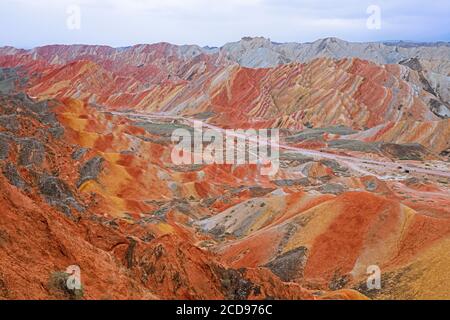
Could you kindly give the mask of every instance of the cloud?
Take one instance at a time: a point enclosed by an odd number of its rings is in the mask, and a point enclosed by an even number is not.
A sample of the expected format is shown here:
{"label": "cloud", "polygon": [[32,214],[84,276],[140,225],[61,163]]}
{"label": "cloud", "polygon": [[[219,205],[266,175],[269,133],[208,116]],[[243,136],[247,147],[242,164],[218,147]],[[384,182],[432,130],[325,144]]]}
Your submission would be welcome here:
{"label": "cloud", "polygon": [[[273,41],[310,41],[329,36],[335,36],[348,40],[359,41],[399,39],[424,41],[449,40],[449,31],[450,2],[446,0],[434,0],[425,5],[420,0],[343,0],[339,1],[329,0],[57,0],[1,0],[0,5],[0,28],[9,31],[0,33],[0,45],[12,45],[22,47],[29,47],[52,43],[73,43],[106,44],[117,46],[164,41],[180,44],[191,43],[220,46],[226,42],[235,41],[246,35],[270,37]],[[366,29],[367,7],[373,4],[381,7],[382,25],[381,30],[370,30]],[[74,4],[79,5],[81,9],[81,30],[70,30],[66,27],[67,7]]]}

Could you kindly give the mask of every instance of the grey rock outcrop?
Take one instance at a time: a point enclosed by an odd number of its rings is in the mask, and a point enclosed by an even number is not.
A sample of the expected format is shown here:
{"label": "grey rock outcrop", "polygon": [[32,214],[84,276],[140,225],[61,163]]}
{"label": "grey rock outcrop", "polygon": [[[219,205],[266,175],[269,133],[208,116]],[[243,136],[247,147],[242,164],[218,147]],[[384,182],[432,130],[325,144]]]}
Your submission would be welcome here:
{"label": "grey rock outcrop", "polygon": [[85,182],[89,180],[96,180],[101,172],[104,160],[102,157],[96,157],[93,158],[88,161],[81,167],[80,172],[80,176],[77,185],[77,187],[79,187]]}

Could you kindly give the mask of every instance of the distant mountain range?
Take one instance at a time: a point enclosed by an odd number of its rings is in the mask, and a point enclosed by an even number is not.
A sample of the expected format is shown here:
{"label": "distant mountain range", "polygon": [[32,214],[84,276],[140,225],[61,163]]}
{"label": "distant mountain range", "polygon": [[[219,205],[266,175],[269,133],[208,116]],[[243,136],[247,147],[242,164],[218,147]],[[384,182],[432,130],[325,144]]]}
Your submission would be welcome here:
{"label": "distant mountain range", "polygon": [[418,58],[426,60],[449,60],[450,54],[450,44],[441,42],[437,43],[419,43],[399,41],[397,42],[367,42],[359,43],[349,42],[336,38],[328,38],[322,39],[309,43],[276,43],[264,38],[249,38],[244,38],[237,42],[227,44],[219,50],[225,54],[231,59],[246,67],[269,67],[290,62],[307,62],[318,57],[327,57],[337,59],[353,57],[371,61],[381,64],[397,63],[408,58]]}
{"label": "distant mountain range", "polygon": [[[291,62],[307,62],[318,57],[326,57],[338,59],[354,57],[375,62],[381,64],[397,63],[408,58],[418,58],[426,60],[450,60],[450,42],[418,42],[401,40],[378,42],[349,42],[333,37],[321,39],[313,42],[299,43],[295,42],[279,43],[263,37],[243,37],[240,41],[227,43],[221,47],[215,47],[192,45],[169,45],[178,49],[178,56],[186,58],[192,58],[200,54],[217,55],[223,56],[245,67],[255,68],[270,67]],[[113,55],[139,47],[153,46],[140,44],[134,46],[115,48],[106,46],[74,45],[70,47],[86,47],[91,48],[102,47]],[[39,52],[41,48],[45,48],[49,46],[44,46],[29,50],[24,50],[7,47],[0,48],[1,52],[9,52],[13,53],[20,51]],[[159,45],[164,43],[155,43]]]}
{"label": "distant mountain range", "polygon": [[[395,111],[395,120],[410,118],[432,120],[433,116],[424,111],[408,113],[404,107],[414,106],[414,97],[418,96],[437,117],[446,118],[450,117],[450,47],[448,43],[420,44],[411,42],[367,43],[353,43],[334,38],[321,39],[311,43],[276,43],[261,37],[244,37],[240,41],[226,44],[220,48],[201,47],[196,45],[177,45],[163,43],[117,48],[105,46],[77,45],[54,45],[25,50],[8,47],[0,48],[0,66],[19,67],[43,72],[31,91],[41,96],[46,91],[52,96],[57,88],[59,96],[86,97],[90,101],[121,108],[128,104],[147,110],[189,113],[211,111],[210,103],[214,106],[218,98],[216,89],[227,87],[238,74],[257,74],[263,77],[253,85],[259,87],[258,101],[246,102],[248,110],[237,110],[227,107],[226,112],[260,115],[275,122],[295,109],[295,101],[290,98],[287,103],[291,107],[279,109],[276,97],[280,92],[269,92],[273,84],[263,85],[264,81],[278,82],[281,72],[300,78],[297,83],[285,84],[293,89],[301,82],[309,93],[313,88],[322,89],[326,82],[331,90],[339,88],[344,80],[335,78],[341,70],[357,86],[370,79],[383,87],[376,94],[380,99],[387,89],[391,106],[395,109],[402,105],[401,111]],[[301,72],[302,68],[315,73],[314,77],[324,77],[321,83],[312,84]],[[399,81],[409,82],[408,89],[400,95],[406,97],[404,102],[395,102],[401,89],[397,87]],[[366,63],[354,62],[350,64],[324,62],[312,63],[317,59],[338,61],[346,59],[359,59]],[[354,125],[347,115],[342,115],[342,123]],[[90,82],[94,79],[110,79],[105,83]],[[321,124],[330,124],[338,119],[330,117],[328,122]],[[315,108],[320,108],[318,102],[311,101]],[[369,68],[368,73],[361,74],[363,68]],[[365,96],[372,94],[369,90],[363,90]],[[290,64],[296,64],[293,69],[287,68]],[[262,71],[245,71],[249,68]],[[371,67],[368,62],[381,67]],[[54,85],[61,80],[61,86]],[[361,122],[360,127],[368,124]],[[327,65],[331,73],[326,72]],[[403,65],[407,68],[396,68]]]}

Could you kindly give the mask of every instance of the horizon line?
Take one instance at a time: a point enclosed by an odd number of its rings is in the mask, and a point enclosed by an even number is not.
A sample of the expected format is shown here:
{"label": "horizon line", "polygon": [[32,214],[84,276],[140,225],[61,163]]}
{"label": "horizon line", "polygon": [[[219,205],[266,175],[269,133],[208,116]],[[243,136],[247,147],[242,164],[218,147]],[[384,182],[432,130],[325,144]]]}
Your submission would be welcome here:
{"label": "horizon line", "polygon": [[450,45],[450,40],[423,41],[417,40],[401,40],[403,39],[395,40],[363,41],[350,41],[338,37],[332,36],[317,39],[313,41],[307,41],[303,42],[291,41],[282,42],[274,41],[268,37],[260,36],[242,36],[240,40],[225,43],[221,46],[213,46],[207,45],[203,46],[193,43],[178,44],[166,41],[161,41],[149,43],[138,43],[122,46],[114,46],[106,44],[71,43],[70,44],[60,43],[43,44],[41,45],[30,47],[22,47],[11,45],[0,45],[0,48],[12,48],[20,50],[30,50],[40,48],[55,46],[89,46],[106,47],[114,49],[125,49],[140,46],[166,44],[179,47],[186,46],[196,46],[200,48],[219,49],[223,48],[226,44],[241,42],[248,38],[252,40],[260,38],[262,39],[269,40],[273,45],[294,44],[309,44],[330,39],[334,39],[348,43],[359,44],[369,43],[386,44],[392,43],[393,44],[399,43],[423,45],[438,44],[445,44]]}

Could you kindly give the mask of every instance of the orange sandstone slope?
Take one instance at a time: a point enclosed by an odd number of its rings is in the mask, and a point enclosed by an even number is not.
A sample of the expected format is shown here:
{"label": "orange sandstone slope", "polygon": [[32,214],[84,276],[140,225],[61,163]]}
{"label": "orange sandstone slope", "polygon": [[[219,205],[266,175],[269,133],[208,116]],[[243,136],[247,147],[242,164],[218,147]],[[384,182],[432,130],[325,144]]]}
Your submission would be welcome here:
{"label": "orange sandstone slope", "polygon": [[[428,217],[420,214],[396,201],[391,200],[365,192],[345,193],[311,208],[298,206],[289,196],[277,200],[277,206],[285,206],[283,212],[298,212],[290,218],[273,222],[273,211],[269,209],[260,214],[246,214],[247,221],[244,230],[239,222],[239,218],[243,211],[235,208],[201,223],[204,229],[210,224],[223,233],[229,233],[234,235],[237,239],[221,244],[218,248],[218,254],[222,255],[225,261],[234,267],[263,265],[268,267],[284,281],[295,281],[309,288],[324,289],[340,289],[346,287],[353,287],[370,296],[401,299],[449,298],[446,282],[450,268],[445,252],[448,248],[448,241],[450,233],[450,223],[448,219]],[[384,279],[382,292],[370,292],[366,287],[367,267],[371,265],[378,265],[383,271]],[[257,200],[270,206],[273,199],[262,198]],[[256,201],[257,207],[263,207]]]}
{"label": "orange sandstone slope", "polygon": [[[188,223],[191,217],[189,204],[169,195],[165,197],[161,187],[148,179],[153,170],[144,177],[140,177],[139,159],[129,158],[122,148],[132,147],[132,142],[120,140],[120,129],[135,134],[143,133],[137,128],[115,126],[107,147],[95,133],[105,129],[105,119],[93,109],[89,111],[89,119],[94,123],[86,123],[82,132],[76,131],[86,119],[84,104],[69,99],[64,104],[54,101],[33,102],[23,95],[2,95],[0,101],[2,121],[8,116],[9,123],[1,122],[0,143],[2,173],[0,177],[0,200],[3,210],[0,220],[0,298],[5,299],[173,299],[177,298],[196,299],[262,299],[268,297],[292,299],[314,299],[313,293],[293,283],[284,283],[267,269],[258,268],[231,269],[206,250],[194,245],[206,237],[197,235]],[[81,294],[66,289],[60,280],[67,267],[73,265],[80,266],[83,289]],[[158,169],[161,164],[158,158],[166,147],[150,142],[143,151],[148,157],[147,166],[151,163]],[[139,195],[128,188],[131,178],[144,189],[147,201],[139,200]],[[186,180],[190,178],[179,176],[177,172],[170,172],[174,179]],[[116,176],[114,181],[108,180],[109,175]],[[72,119],[65,113],[69,108]],[[78,116],[79,122],[73,117]]]}

